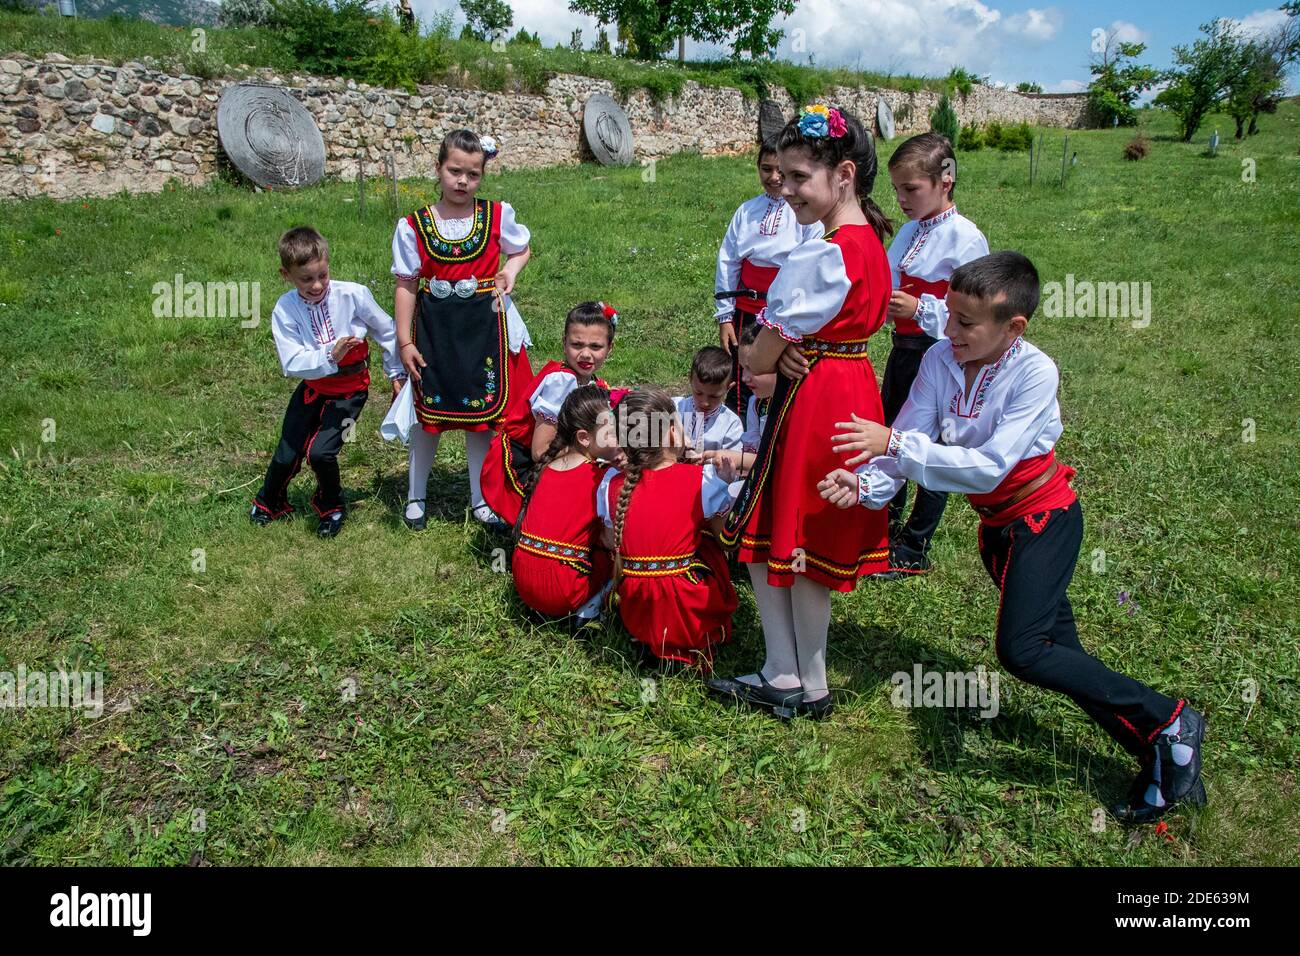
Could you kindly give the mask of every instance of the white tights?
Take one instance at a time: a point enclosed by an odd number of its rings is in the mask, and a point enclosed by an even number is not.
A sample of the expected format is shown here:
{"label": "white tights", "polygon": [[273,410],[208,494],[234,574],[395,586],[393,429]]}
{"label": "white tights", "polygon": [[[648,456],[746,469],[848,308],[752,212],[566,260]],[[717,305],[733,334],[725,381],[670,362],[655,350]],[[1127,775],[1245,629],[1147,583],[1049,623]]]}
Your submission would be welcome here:
{"label": "white tights", "polygon": [[[441,436],[417,426],[412,428],[410,438],[408,488],[406,516],[414,521],[425,513],[428,478],[435,458]],[[477,508],[485,504],[481,491],[481,471],[494,434],[490,431],[465,433],[471,508]]]}
{"label": "white tights", "polygon": [[797,575],[791,588],[776,588],[767,582],[767,564],[748,564],[748,568],[761,620],[766,648],[766,659],[760,674],[777,689],[791,689],[801,684],[808,699],[819,699],[827,690],[826,664],[825,659],[831,607],[830,589]]}

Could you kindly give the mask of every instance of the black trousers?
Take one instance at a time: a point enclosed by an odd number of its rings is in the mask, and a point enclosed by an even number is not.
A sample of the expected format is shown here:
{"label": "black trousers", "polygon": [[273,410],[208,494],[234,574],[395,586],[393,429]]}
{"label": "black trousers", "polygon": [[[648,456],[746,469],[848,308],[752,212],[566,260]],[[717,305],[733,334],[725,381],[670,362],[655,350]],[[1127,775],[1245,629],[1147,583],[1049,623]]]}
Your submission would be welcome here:
{"label": "black trousers", "polygon": [[1157,732],[1172,723],[1180,704],[1131,678],[1116,673],[1086,651],[1078,640],[1074,615],[1066,591],[1074,571],[1083,535],[1083,517],[1077,500],[1067,508],[1021,518],[1003,528],[979,525],[979,549],[985,568],[1001,593],[996,636],[997,657],[1009,674],[1032,684],[1066,694],[1124,748],[1141,759],[1150,759]]}
{"label": "black trousers", "polygon": [[294,392],[285,413],[280,440],[273,455],[262,487],[255,499],[257,506],[277,516],[292,511],[287,499],[287,486],[300,469],[304,458],[316,476],[318,486],[310,502],[318,515],[323,516],[342,510],[344,506],[337,459],[343,444],[345,430],[356,423],[368,397],[368,390],[361,390],[339,398],[316,394],[313,401],[308,402],[305,397],[309,383],[303,381]]}
{"label": "black trousers", "polygon": [[739,341],[744,330],[756,323],[756,316],[738,308],[733,312],[732,325],[738,342],[732,351],[732,382],[725,399],[725,404],[740,416],[742,423],[746,422],[746,415],[749,399],[752,393],[748,386],[742,381],[742,371],[739,359]]}
{"label": "black trousers", "polygon": [[[905,523],[903,518],[908,496],[908,483],[904,483],[889,505],[890,527],[899,529],[892,542],[895,560],[916,561],[925,555],[946,507],[947,493],[933,491],[917,486],[912,510]],[[885,425],[892,425],[907,398],[920,366],[925,350],[938,341],[928,336],[903,336],[893,333],[894,345],[887,360],[881,392]]]}

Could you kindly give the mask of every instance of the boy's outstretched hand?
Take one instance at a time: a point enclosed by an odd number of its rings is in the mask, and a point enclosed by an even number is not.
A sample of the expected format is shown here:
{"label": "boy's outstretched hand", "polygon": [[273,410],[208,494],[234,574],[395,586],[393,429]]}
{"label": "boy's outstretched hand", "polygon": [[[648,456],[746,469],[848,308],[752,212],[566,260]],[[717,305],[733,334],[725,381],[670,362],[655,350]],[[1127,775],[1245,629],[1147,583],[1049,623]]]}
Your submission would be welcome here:
{"label": "boy's outstretched hand", "polygon": [[858,500],[858,480],[855,474],[844,469],[836,469],[827,475],[818,485],[818,489],[821,496],[839,508],[846,509],[856,504]]}
{"label": "boy's outstretched hand", "polygon": [[852,422],[837,422],[835,427],[844,431],[832,436],[833,450],[837,454],[849,452],[857,453],[844,464],[850,468],[884,454],[888,447],[891,429],[883,425],[859,417],[851,412]]}

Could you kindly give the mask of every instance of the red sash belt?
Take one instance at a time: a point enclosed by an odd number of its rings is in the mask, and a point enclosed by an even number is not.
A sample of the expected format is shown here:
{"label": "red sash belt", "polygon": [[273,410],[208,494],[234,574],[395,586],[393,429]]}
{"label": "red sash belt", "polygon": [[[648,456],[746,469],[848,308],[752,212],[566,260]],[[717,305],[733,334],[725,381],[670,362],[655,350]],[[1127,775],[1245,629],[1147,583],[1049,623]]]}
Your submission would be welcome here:
{"label": "red sash belt", "polygon": [[[942,300],[947,294],[949,282],[945,280],[931,282],[912,276],[900,271],[900,281],[899,290],[919,299],[924,294],[930,294]],[[895,319],[895,331],[901,335],[921,335],[926,334],[913,317]]]}
{"label": "red sash belt", "polygon": [[306,382],[304,400],[308,403],[313,403],[318,396],[333,397],[342,397],[369,388],[370,378],[368,364],[369,346],[367,341],[362,341],[347,352],[339,363],[340,371],[328,376]]}
{"label": "red sash belt", "polygon": [[[741,261],[740,281],[742,286],[752,291],[766,293],[769,289],[779,269],[775,267],[758,266],[746,258]],[[756,315],[766,305],[765,301],[747,296],[737,296],[735,300],[738,309]]]}
{"label": "red sash belt", "polygon": [[1071,467],[1056,462],[1053,450],[1046,454],[1021,460],[991,493],[967,495],[968,499],[980,516],[982,522],[995,527],[1002,527],[1026,515],[1067,507],[1077,499],[1070,483],[1077,471]]}

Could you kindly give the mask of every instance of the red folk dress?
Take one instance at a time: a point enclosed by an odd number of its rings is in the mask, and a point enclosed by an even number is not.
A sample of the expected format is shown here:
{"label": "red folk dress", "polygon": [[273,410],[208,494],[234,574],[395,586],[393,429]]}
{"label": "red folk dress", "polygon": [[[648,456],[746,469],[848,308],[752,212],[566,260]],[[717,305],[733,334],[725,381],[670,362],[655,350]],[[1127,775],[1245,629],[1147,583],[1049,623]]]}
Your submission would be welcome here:
{"label": "red folk dress", "polygon": [[[619,613],[627,630],[659,658],[711,666],[714,647],[729,640],[737,601],[726,558],[708,529],[708,517],[725,512],[732,502],[725,483],[711,467],[682,463],[643,472],[632,493],[625,517],[621,546],[622,574],[617,588]],[[607,526],[612,527],[625,475],[611,468],[597,495],[597,510]]]}
{"label": "red folk dress", "polygon": [[[555,424],[565,399],[578,385],[577,375],[561,362],[550,361],[540,370],[533,382],[531,392],[522,390],[515,392],[505,419],[501,424],[485,459],[481,474],[481,488],[484,499],[494,513],[511,525],[517,523],[528,477],[533,465],[531,445],[538,418]],[[608,389],[607,383],[593,376],[592,383]]]}
{"label": "red folk dress", "polygon": [[585,462],[575,468],[563,471],[548,467],[542,472],[524,517],[512,560],[512,571],[517,592],[527,606],[544,615],[562,617],[572,614],[605,586],[610,576],[610,555],[600,544],[602,523],[596,512],[596,494],[607,468],[592,462]]}
{"label": "red folk dress", "polygon": [[860,508],[842,511],[820,497],[816,485],[833,469],[844,467],[847,457],[831,451],[836,422],[848,419],[850,412],[883,424],[883,411],[876,377],[867,353],[867,339],[884,325],[891,286],[890,269],[883,246],[870,225],[843,225],[826,237],[799,245],[790,255],[769,292],[768,305],[758,320],[790,342],[799,342],[812,367],[799,383],[779,378],[755,469],[727,525],[726,544],[737,542],[740,562],[767,564],[769,584],[790,588],[797,573],[836,591],[852,591],[859,577],[887,569],[888,521],[886,513]]}

